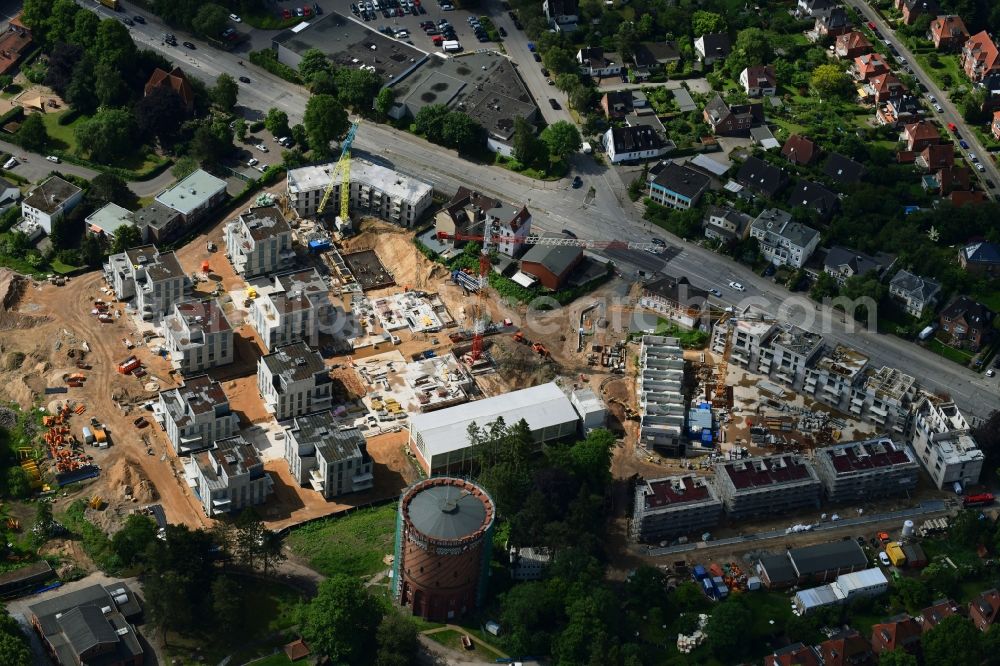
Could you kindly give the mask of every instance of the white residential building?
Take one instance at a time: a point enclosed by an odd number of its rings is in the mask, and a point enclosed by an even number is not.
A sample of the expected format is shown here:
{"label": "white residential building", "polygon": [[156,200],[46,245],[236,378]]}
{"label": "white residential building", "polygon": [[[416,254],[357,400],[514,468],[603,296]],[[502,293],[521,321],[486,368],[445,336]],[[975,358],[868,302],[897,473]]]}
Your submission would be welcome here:
{"label": "white residential building", "polygon": [[371,489],[373,485],[372,459],[367,452],[365,439],[357,428],[342,426],[330,410],[296,417],[286,426],[285,455],[292,476],[302,486],[308,485],[327,499],[350,493]]}
{"label": "white residential building", "polygon": [[918,318],[926,308],[932,308],[936,305],[942,286],[936,281],[912,273],[904,269],[897,272],[889,282],[889,294],[901,302],[908,314]]}
{"label": "white residential building", "polygon": [[52,231],[52,224],[74,208],[84,198],[82,189],[57,176],[52,176],[47,179],[32,189],[22,201],[22,216],[28,224],[40,227],[49,235]]}
{"label": "white residential building", "polygon": [[189,484],[202,505],[207,516],[211,517],[227,513],[234,514],[246,508],[264,503],[273,491],[273,481],[264,470],[263,464],[254,447],[240,435],[217,441],[215,449],[194,454],[184,465]]}
{"label": "white residential building", "polygon": [[925,396],[916,404],[910,430],[911,445],[921,463],[939,489],[963,488],[978,482],[982,469],[984,457],[971,433],[970,426],[953,402],[942,402],[930,396]]}
{"label": "white residential building", "polygon": [[[432,203],[433,187],[426,182],[354,157],[351,161],[349,210],[353,213],[376,217],[408,227],[414,226]],[[287,190],[290,206],[302,217],[314,217],[334,174],[337,180],[323,213],[340,214],[340,177],[334,173],[336,163],[301,167],[290,170],[287,175]]]}
{"label": "white residential building", "polygon": [[622,70],[622,58],[616,53],[605,53],[601,47],[586,47],[579,50],[577,54],[577,60],[581,73],[593,77],[603,77],[620,75]]}
{"label": "white residential building", "polygon": [[815,229],[794,221],[788,212],[772,208],[762,212],[751,225],[750,236],[758,239],[762,255],[776,266],[788,265],[800,269],[819,244],[820,234]]}
{"label": "white residential building", "polygon": [[291,229],[278,208],[274,206],[252,208],[224,226],[224,236],[227,255],[236,273],[248,278],[266,275],[292,267],[296,255],[292,247]]}
{"label": "white residential building", "polygon": [[265,409],[279,420],[330,408],[332,398],[332,383],[322,357],[303,342],[298,342],[284,346],[259,359],[257,376],[259,393],[264,400]]}
{"label": "white residential building", "polygon": [[270,285],[258,287],[258,296],[253,303],[250,313],[251,322],[269,352],[281,346],[300,341],[316,346],[321,332],[332,333],[332,326],[337,320],[346,321],[342,310],[330,304],[328,286],[315,267],[273,276]]}
{"label": "white residential building", "polygon": [[164,318],[162,328],[173,367],[181,371],[184,375],[231,363],[233,359],[233,330],[217,298],[207,301],[187,301],[175,304],[172,313]]}
{"label": "white residential building", "polygon": [[157,420],[161,421],[168,438],[178,455],[185,455],[213,447],[217,440],[228,438],[236,434],[239,428],[239,417],[230,410],[230,405],[220,383],[205,375],[187,378],[182,387],[160,393],[159,400],[154,409]]}
{"label": "white residential building", "polygon": [[641,160],[647,160],[657,158],[672,150],[674,146],[671,142],[664,140],[656,129],[648,125],[641,124],[632,126],[618,127],[611,127],[602,136],[602,143],[612,164]]}
{"label": "white residential building", "polygon": [[685,427],[686,409],[683,387],[685,362],[679,342],[676,338],[652,335],[643,335],[638,358],[640,371],[637,381],[638,405],[641,419],[640,423],[639,440],[641,444],[670,456],[683,457],[689,453]]}
{"label": "white residential building", "polygon": [[154,245],[144,245],[110,256],[104,267],[105,278],[119,301],[135,300],[128,307],[141,315],[144,320],[158,321],[171,310],[176,303],[190,298],[192,285],[189,277],[185,274],[173,252],[160,253]]}
{"label": "white residential building", "polygon": [[[531,233],[532,215],[525,205],[512,205],[460,186],[453,199],[437,213],[435,219],[435,228],[437,232],[443,232],[449,235],[483,235],[487,229],[502,239],[496,245],[496,251],[509,257],[518,257],[524,252],[525,246],[521,241]],[[465,241],[455,241],[450,244],[456,249],[464,247]]]}

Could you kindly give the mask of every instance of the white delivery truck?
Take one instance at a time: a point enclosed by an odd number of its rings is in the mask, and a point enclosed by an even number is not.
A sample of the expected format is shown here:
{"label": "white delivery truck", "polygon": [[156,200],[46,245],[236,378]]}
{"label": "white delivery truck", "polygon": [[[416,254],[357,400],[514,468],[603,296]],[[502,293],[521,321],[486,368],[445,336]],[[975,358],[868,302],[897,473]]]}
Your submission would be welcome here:
{"label": "white delivery truck", "polygon": [[447,40],[442,43],[442,49],[446,52],[457,52],[462,50],[462,48],[459,41],[455,40]]}

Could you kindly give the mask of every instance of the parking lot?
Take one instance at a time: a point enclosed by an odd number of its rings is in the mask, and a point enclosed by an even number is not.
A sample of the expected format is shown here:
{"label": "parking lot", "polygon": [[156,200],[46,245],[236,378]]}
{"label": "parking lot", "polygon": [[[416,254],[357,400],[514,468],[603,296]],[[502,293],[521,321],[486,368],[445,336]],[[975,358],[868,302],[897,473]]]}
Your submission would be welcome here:
{"label": "parking lot", "polygon": [[[474,18],[479,19],[480,15],[469,11],[455,8],[445,0],[420,0],[421,5],[413,4],[418,0],[387,0],[388,6],[380,0],[378,11],[374,10],[374,0],[366,0],[358,3],[343,2],[334,8],[345,14],[349,13],[371,28],[428,52],[441,51],[441,46],[434,43],[433,37],[438,36],[441,42],[448,39],[454,39],[460,42],[462,49],[466,51],[489,47],[495,44],[488,40],[480,41],[469,19]],[[442,20],[447,21],[455,33],[451,38],[439,25]],[[421,24],[433,25],[433,33],[427,34]]]}

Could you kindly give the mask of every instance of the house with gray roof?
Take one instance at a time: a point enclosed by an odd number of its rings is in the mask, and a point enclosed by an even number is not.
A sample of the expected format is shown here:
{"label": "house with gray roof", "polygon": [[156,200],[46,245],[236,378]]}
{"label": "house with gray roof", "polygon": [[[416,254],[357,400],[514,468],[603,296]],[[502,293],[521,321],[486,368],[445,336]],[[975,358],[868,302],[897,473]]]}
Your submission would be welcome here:
{"label": "house with gray roof", "polygon": [[98,666],[134,666],[142,664],[144,652],[133,624],[143,613],[136,597],[125,582],[114,582],[106,586],[93,585],[30,605],[28,609],[28,619],[42,640],[43,646],[56,663],[70,666],[82,664]]}
{"label": "house with gray roof", "polygon": [[184,218],[179,212],[154,200],[147,205],[132,213],[132,220],[139,230],[143,242],[158,243],[163,243],[177,236],[184,227]]}
{"label": "house with gray roof", "polygon": [[649,196],[654,202],[669,208],[685,210],[697,205],[703,194],[709,187],[711,181],[709,177],[685,165],[674,162],[668,162],[650,183]]}
{"label": "house with gray roof", "polygon": [[273,481],[264,470],[263,463],[254,447],[241,434],[229,438],[217,440],[215,448],[192,455],[185,463],[185,474],[194,493],[200,501],[207,516],[211,517],[223,514],[235,514],[248,507],[263,504],[273,491]]}
{"label": "house with gray roof", "polygon": [[155,201],[180,213],[186,226],[194,224],[203,219],[205,214],[226,198],[226,182],[201,169],[197,169],[176,184],[165,190],[155,197]]}
{"label": "house with gray roof", "polygon": [[825,176],[836,183],[843,185],[851,185],[858,182],[865,173],[865,166],[859,163],[838,153],[832,152],[831,151],[823,165],[823,172]]}
{"label": "house with gray roof", "polygon": [[308,486],[328,499],[346,494],[370,489],[373,485],[373,462],[367,451],[366,440],[357,428],[345,426],[335,418],[333,412],[327,410],[293,418],[290,423],[285,423],[285,456],[291,475],[302,486]]}
{"label": "house with gray roof", "polygon": [[889,284],[889,295],[903,304],[908,314],[919,317],[925,309],[935,307],[941,292],[940,283],[903,269],[899,271],[894,275]]}
{"label": "house with gray roof", "polygon": [[839,197],[832,191],[820,184],[806,180],[799,180],[789,193],[788,204],[791,208],[801,207],[814,211],[821,220],[826,220],[838,210],[840,205]]}
{"label": "house with gray roof", "polygon": [[848,278],[856,276],[863,276],[873,272],[879,275],[891,268],[895,261],[895,255],[880,252],[874,256],[868,255],[857,250],[838,245],[830,248],[824,258],[823,271],[834,277],[839,285],[843,286]]}
{"label": "house with gray roof", "polygon": [[265,409],[279,420],[330,408],[332,397],[332,380],[320,354],[301,341],[280,347],[275,352],[259,358],[257,378],[258,390],[264,401]]}
{"label": "house with gray roof", "polygon": [[750,236],[758,239],[762,255],[776,266],[787,265],[801,269],[818,245],[820,238],[819,232],[812,228],[794,221],[788,212],[773,208],[762,212],[751,225]]}
{"label": "house with gray roof", "polygon": [[699,36],[695,39],[694,44],[695,51],[698,59],[702,61],[705,65],[710,65],[717,61],[725,59],[730,53],[732,48],[731,41],[728,34],[724,33],[710,33]]}
{"label": "house with gray roof", "polygon": [[565,285],[574,268],[583,261],[583,248],[572,246],[548,245],[534,245],[524,255],[521,260],[521,271],[535,278],[545,287],[552,290],[559,289]]}
{"label": "house with gray roof", "polygon": [[983,275],[995,275],[1000,274],[1000,244],[985,242],[976,242],[963,247],[959,251],[959,263],[967,272]]}
{"label": "house with gray roof", "polygon": [[28,194],[22,201],[22,216],[29,225],[39,227],[47,234],[51,233],[53,223],[72,210],[84,198],[82,189],[58,176],[51,176],[30,190]]}
{"label": "house with gray roof", "polygon": [[717,207],[713,206],[707,212],[703,222],[706,237],[723,242],[743,240],[748,237],[750,225],[753,217],[729,207]]}
{"label": "house with gray roof", "polygon": [[757,194],[773,199],[787,184],[789,180],[788,173],[782,168],[770,164],[755,156],[750,156],[742,164],[736,174],[736,182]]}

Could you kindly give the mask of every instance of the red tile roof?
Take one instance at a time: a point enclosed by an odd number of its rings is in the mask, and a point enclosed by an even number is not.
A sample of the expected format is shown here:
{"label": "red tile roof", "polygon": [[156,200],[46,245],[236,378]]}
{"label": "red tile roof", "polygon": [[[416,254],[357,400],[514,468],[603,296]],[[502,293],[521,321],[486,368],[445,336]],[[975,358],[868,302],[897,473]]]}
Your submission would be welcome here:
{"label": "red tile roof", "polygon": [[178,66],[169,72],[169,73],[159,68],[155,69],[145,86],[144,94],[149,95],[152,90],[160,86],[167,86],[174,90],[180,97],[186,108],[189,110],[193,108],[194,100],[194,95],[193,90],[185,74]]}
{"label": "red tile roof", "polygon": [[920,627],[914,619],[908,616],[904,616],[884,623],[877,624],[872,627],[872,637],[871,642],[875,652],[892,651],[898,648],[905,647],[919,642],[921,632]]}
{"label": "red tile roof", "polygon": [[939,45],[942,41],[963,43],[968,39],[969,35],[968,31],[961,17],[954,15],[943,15],[936,18],[930,23],[930,31],[934,45]]}
{"label": "red tile roof", "polygon": [[848,33],[841,35],[836,38],[835,50],[838,52],[849,52],[856,49],[870,49],[872,45],[862,32],[857,31],[853,31]]}
{"label": "red tile roof", "polygon": [[970,37],[963,47],[963,59],[967,57],[979,64],[983,74],[992,70],[1000,68],[1000,52],[987,32],[984,30]]}
{"label": "red tile roof", "polygon": [[878,53],[875,52],[856,57],[854,61],[859,78],[866,81],[871,77],[889,71],[889,67],[883,56]]}
{"label": "red tile roof", "polygon": [[940,139],[940,133],[935,125],[931,122],[922,120],[917,122],[906,125],[904,129],[908,142],[915,142]]}
{"label": "red tile roof", "polygon": [[781,155],[793,163],[804,165],[810,164],[818,155],[818,150],[816,144],[811,140],[805,137],[799,135],[793,134],[787,140],[782,149]]}
{"label": "red tile roof", "polygon": [[0,38],[0,75],[10,73],[33,46],[32,32],[20,22],[20,13],[10,21],[8,29]]}

